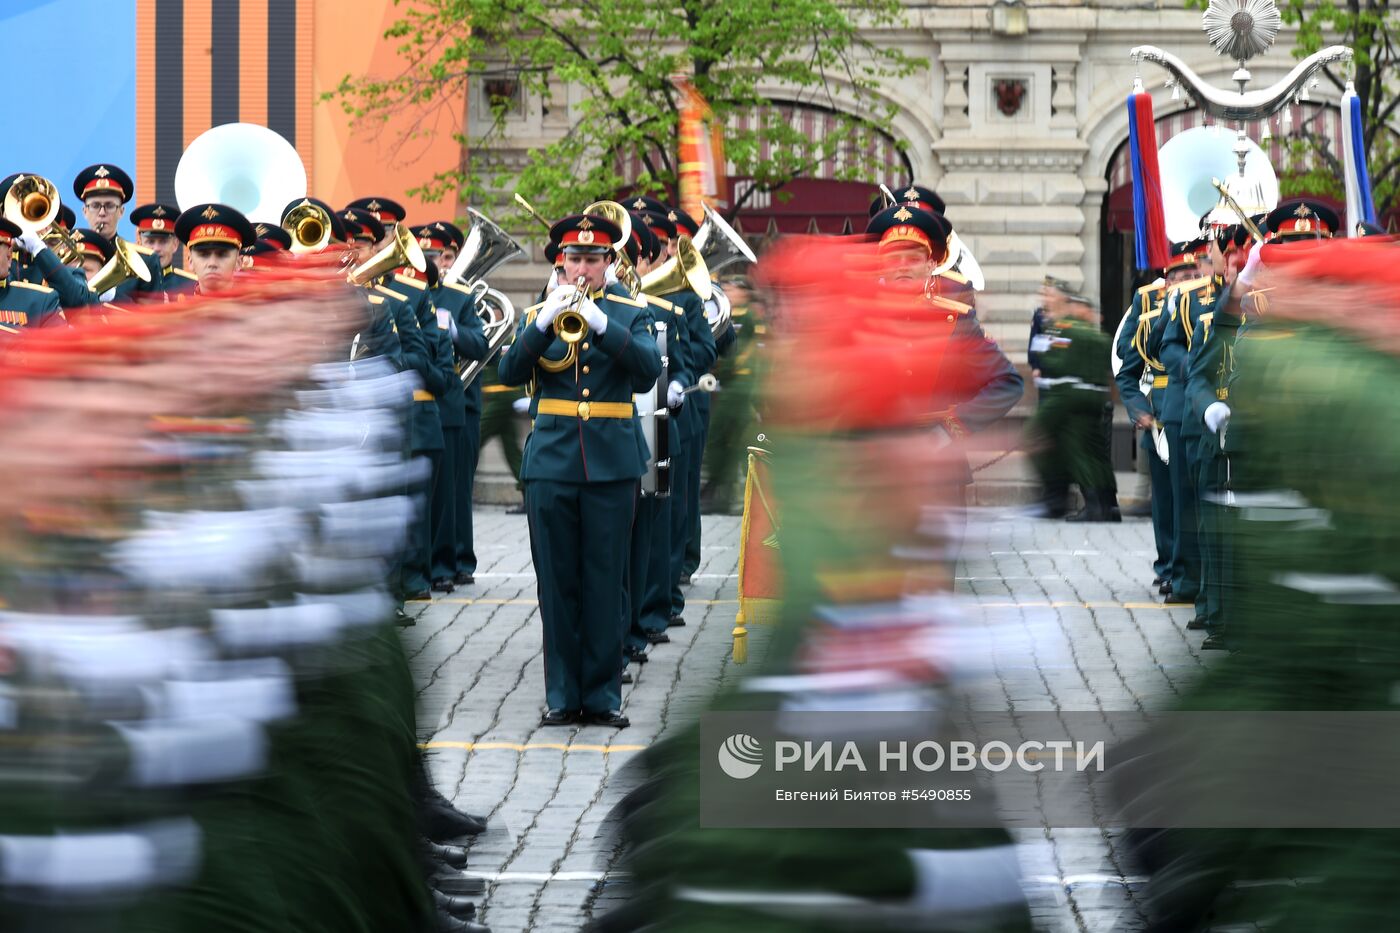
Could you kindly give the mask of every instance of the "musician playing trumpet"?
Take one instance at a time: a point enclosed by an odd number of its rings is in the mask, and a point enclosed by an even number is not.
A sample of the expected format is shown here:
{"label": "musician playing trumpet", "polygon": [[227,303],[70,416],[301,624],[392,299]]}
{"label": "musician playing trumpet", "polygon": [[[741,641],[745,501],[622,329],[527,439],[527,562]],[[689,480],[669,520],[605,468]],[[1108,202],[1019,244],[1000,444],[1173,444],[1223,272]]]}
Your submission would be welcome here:
{"label": "musician playing trumpet", "polygon": [[579,722],[621,728],[630,724],[621,710],[622,601],[636,486],[646,469],[647,449],[631,396],[652,386],[661,371],[660,354],[647,326],[649,315],[645,303],[606,283],[606,272],[623,231],[600,216],[574,215],[552,225],[550,238],[563,252],[566,285],[555,288],[544,302],[528,310],[513,342],[498,364],[504,385],[531,384],[533,428],[525,447],[522,474],[543,629],[546,699],[543,725],[564,726]]}

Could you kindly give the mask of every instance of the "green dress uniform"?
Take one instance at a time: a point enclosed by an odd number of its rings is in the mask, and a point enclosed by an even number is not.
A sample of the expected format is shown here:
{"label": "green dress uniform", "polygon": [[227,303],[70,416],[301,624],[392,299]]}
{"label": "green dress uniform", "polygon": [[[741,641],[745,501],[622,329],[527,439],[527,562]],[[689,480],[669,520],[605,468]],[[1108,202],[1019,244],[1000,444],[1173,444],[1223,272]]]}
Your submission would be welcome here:
{"label": "green dress uniform", "polygon": [[[702,525],[701,514],[701,491],[704,487],[703,472],[710,435],[712,408],[711,393],[699,391],[692,394],[688,403],[694,406],[700,418],[700,434],[695,462],[692,466],[692,483],[689,493],[691,500],[691,525],[682,572],[682,578],[690,578],[698,570],[701,560]],[[730,325],[716,338],[710,330],[715,347],[715,363],[731,353],[736,344],[735,329]],[[707,309],[706,327],[709,326]]]}
{"label": "green dress uniform", "polygon": [[1194,467],[1197,430],[1184,427],[1187,332],[1212,295],[1209,277],[1180,283],[1167,290],[1163,311],[1155,320],[1146,343],[1149,356],[1162,364],[1168,379],[1162,395],[1161,421],[1167,435],[1172,483],[1174,543],[1171,582],[1172,602],[1195,602],[1200,590],[1200,571]]}
{"label": "green dress uniform", "polygon": [[[480,455],[482,395],[480,375],[465,387],[454,371],[453,380],[461,389],[462,425],[457,434],[455,481],[454,485],[455,529],[451,560],[443,559],[444,569],[451,567],[451,578],[465,582],[477,570],[477,558],[474,548],[472,508],[475,475]],[[458,367],[484,359],[487,352],[487,341],[474,297],[468,289],[456,284],[440,284],[433,294],[436,306],[450,314],[455,325],[452,343]]]}
{"label": "green dress uniform", "polygon": [[[1121,328],[1116,350],[1121,363],[1115,381],[1129,419],[1135,423],[1143,415],[1151,415],[1155,426],[1159,424],[1154,406],[1157,399],[1156,382],[1161,381],[1164,389],[1167,377],[1144,358],[1144,337],[1153,319],[1159,314],[1165,291],[1165,283],[1160,281],[1138,289]],[[1153,563],[1154,577],[1164,581],[1170,578],[1173,544],[1173,502],[1169,468],[1156,453],[1152,429],[1141,433],[1139,455],[1147,459],[1151,489],[1152,520],[1156,555]],[[1142,392],[1141,385],[1145,373],[1151,373],[1153,391],[1149,395]]]}
{"label": "green dress uniform", "polygon": [[412,492],[421,502],[416,506],[399,585],[403,595],[421,595],[430,592],[431,542],[429,511],[433,488],[439,472],[443,446],[443,434],[436,398],[448,388],[437,359],[437,321],[425,290],[404,289],[395,281],[392,286],[375,285],[372,292],[386,299],[400,341],[403,369],[416,372],[423,387],[415,391],[409,427],[409,446],[413,456],[423,456],[431,465],[431,474],[425,488]]}
{"label": "green dress uniform", "polygon": [[[73,184],[74,193],[81,202],[96,194],[117,196],[123,204],[130,201],[134,193],[134,183],[127,173],[115,165],[98,163],[87,167],[78,173]],[[132,278],[118,285],[111,300],[119,304],[143,301],[164,301],[165,275],[159,258],[151,249],[132,244],[132,248],[142,257],[148,273],[149,281]],[[114,243],[121,243],[121,236],[113,236]]]}
{"label": "green dress uniform", "polygon": [[[754,437],[754,399],[757,377],[754,371],[756,352],[765,329],[749,308],[735,306],[731,311],[736,326],[716,341],[720,356],[716,373],[722,390],[712,401],[712,428],[706,440],[706,454],[704,468],[704,488],[710,490],[717,511],[724,513],[732,507],[741,464],[745,462],[745,450]],[[734,340],[734,348],[728,351],[721,349],[721,342],[726,344],[731,334]]]}
{"label": "green dress uniform", "polygon": [[0,280],[0,323],[11,333],[22,329],[51,326],[66,326],[66,320],[60,307],[57,291],[48,287],[14,279]]}
{"label": "green dress uniform", "polygon": [[1111,505],[1115,482],[1111,465],[1102,454],[1102,408],[1109,395],[1111,338],[1091,322],[1069,318],[1052,321],[1047,327],[1048,347],[1041,355],[1041,401],[1027,428],[1036,450],[1032,457],[1044,485],[1076,483],[1083,495],[1088,515],[1108,518],[1103,512]]}
{"label": "green dress uniform", "polygon": [[[671,591],[673,581],[671,511],[670,497],[679,478],[672,469],[668,477],[671,489],[667,497],[639,494],[633,528],[629,583],[629,615],[624,647],[630,657],[646,650],[650,642],[648,637],[665,633],[671,616]],[[676,358],[680,343],[679,308],[666,299],[644,294],[639,297],[648,303],[649,329],[654,334],[652,321],[666,325],[668,380],[675,375],[668,362]],[[668,454],[680,449],[680,419],[669,414],[656,428],[667,432]],[[664,406],[665,386],[659,388],[657,403]]]}
{"label": "green dress uniform", "polygon": [[[507,385],[532,384],[533,429],[526,443],[522,473],[544,635],[546,701],[551,717],[557,710],[563,723],[577,715],[605,716],[621,707],[622,605],[637,481],[646,470],[646,445],[635,412],[633,393],[645,391],[657,380],[661,367],[659,351],[647,328],[646,302],[599,289],[588,296],[609,321],[604,333],[591,332],[577,344],[577,361],[561,372],[550,372],[539,365],[542,358],[561,360],[569,350],[551,328],[543,332],[535,323],[538,307],[529,311],[499,365],[500,380]],[[622,238],[619,229],[600,218],[571,217],[556,223],[550,237],[566,247],[585,234],[584,246],[608,246]]]}
{"label": "green dress uniform", "polygon": [[[698,525],[698,497],[703,417],[693,400],[697,393],[691,393],[675,415],[679,423],[680,449],[672,454],[671,540],[672,575],[671,586],[671,617],[680,617],[685,610],[685,598],[679,582],[685,574],[686,554],[694,525]],[[694,291],[684,290],[664,296],[682,312],[676,316],[677,331],[683,331],[679,362],[673,357],[672,379],[687,387],[695,384],[699,376],[710,371],[716,359],[715,341],[705,314],[703,300]]]}
{"label": "green dress uniform", "polygon": [[[1202,561],[1202,606],[1198,615],[1207,631],[1213,634],[1222,632],[1225,620],[1224,608],[1230,575],[1229,544],[1223,532],[1230,469],[1228,458],[1217,434],[1203,429],[1197,443],[1197,481],[1200,550]],[[1234,346],[1243,318],[1225,311],[1230,291],[1217,281],[1217,291],[1211,310],[1199,315],[1195,322],[1187,369],[1187,407],[1191,418],[1201,426],[1206,408],[1218,401],[1228,401],[1234,374]]]}

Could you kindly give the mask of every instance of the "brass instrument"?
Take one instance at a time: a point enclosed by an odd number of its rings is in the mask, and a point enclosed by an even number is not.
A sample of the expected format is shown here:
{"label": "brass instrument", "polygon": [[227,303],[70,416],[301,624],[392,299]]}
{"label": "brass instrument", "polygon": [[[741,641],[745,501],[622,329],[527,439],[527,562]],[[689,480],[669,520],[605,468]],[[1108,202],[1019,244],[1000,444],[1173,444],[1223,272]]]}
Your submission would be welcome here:
{"label": "brass instrument", "polygon": [[553,224],[541,215],[517,192],[514,195],[514,199],[523,209],[547,228],[552,228]]}
{"label": "brass instrument", "polygon": [[308,200],[304,201],[288,211],[281,221],[281,226],[290,236],[292,240],[291,252],[298,254],[317,252],[323,249],[329,242],[332,234],[333,222],[329,214],[322,208]]}
{"label": "brass instrument", "polygon": [[23,232],[38,234],[64,264],[69,264],[81,256],[81,250],[69,233],[55,223],[61,202],[55,185],[47,179],[36,175],[20,175],[14,181],[5,196],[3,206],[3,218],[20,227]]}
{"label": "brass instrument", "polygon": [[717,212],[705,204],[704,209],[705,217],[693,241],[711,274],[715,274],[737,262],[757,263],[757,258],[745,241]]}
{"label": "brass instrument", "polygon": [[478,314],[482,321],[487,340],[487,355],[481,360],[468,362],[458,370],[463,384],[470,385],[504,347],[515,331],[518,314],[513,304],[503,293],[485,286],[485,282],[481,281],[482,290],[478,299]]}
{"label": "brass instrument", "polygon": [[631,216],[621,204],[610,200],[601,200],[590,204],[584,208],[583,214],[602,217],[621,229],[621,241],[612,247],[617,267],[617,276],[619,281],[634,297],[641,291],[640,278],[635,268],[626,254],[625,248],[632,238],[632,227]]}
{"label": "brass instrument", "polygon": [[1221,180],[1217,178],[1212,178],[1212,184],[1218,191],[1223,202],[1238,215],[1241,223],[1257,243],[1263,243],[1265,239],[1264,235],[1250,217],[1239,204]]}
{"label": "brass instrument", "polygon": [[478,304],[478,315],[482,320],[489,351],[484,359],[460,363],[457,372],[464,384],[470,384],[505,345],[515,331],[518,315],[512,302],[502,293],[490,287],[484,278],[501,265],[524,253],[524,249],[500,227],[475,209],[468,208],[472,222],[456,260],[443,276],[443,281],[450,284],[460,283],[471,291]]}
{"label": "brass instrument", "polygon": [[387,245],[364,262],[349,272],[348,279],[352,285],[364,286],[397,267],[408,266],[420,273],[426,271],[426,260],[418,241],[402,223],[395,223]]}
{"label": "brass instrument", "polygon": [[641,291],[657,297],[688,289],[697,293],[703,301],[712,297],[712,285],[709,271],[699,251],[688,236],[682,235],[677,239],[676,255],[642,277],[639,283]]}
{"label": "brass instrument", "polygon": [[88,288],[99,296],[133,278],[149,284],[151,280],[151,274],[144,257],[133,245],[118,237],[113,240],[115,251],[111,259],[88,280]]}
{"label": "brass instrument", "polygon": [[576,292],[566,307],[560,310],[554,319],[552,325],[556,335],[568,346],[564,357],[556,361],[542,356],[537,364],[547,372],[555,373],[562,372],[572,367],[578,360],[579,344],[588,336],[589,330],[586,320],[582,316],[580,309],[587,296],[586,277],[580,275],[574,284]]}
{"label": "brass instrument", "polygon": [[1159,157],[1166,236],[1173,242],[1193,240],[1202,234],[1202,216],[1211,226],[1224,226],[1236,222],[1236,212],[1223,203],[1213,180],[1221,179],[1245,214],[1267,213],[1277,206],[1280,195],[1278,179],[1266,153],[1244,134],[1219,125],[1194,127],[1174,136],[1163,145]]}
{"label": "brass instrument", "polygon": [[225,123],[206,130],[190,142],[177,165],[173,182],[176,202],[182,207],[208,202],[225,204],[239,211],[252,222],[278,223],[285,205],[306,197],[308,189],[305,165],[293,145],[278,133],[262,125],[251,123]]}

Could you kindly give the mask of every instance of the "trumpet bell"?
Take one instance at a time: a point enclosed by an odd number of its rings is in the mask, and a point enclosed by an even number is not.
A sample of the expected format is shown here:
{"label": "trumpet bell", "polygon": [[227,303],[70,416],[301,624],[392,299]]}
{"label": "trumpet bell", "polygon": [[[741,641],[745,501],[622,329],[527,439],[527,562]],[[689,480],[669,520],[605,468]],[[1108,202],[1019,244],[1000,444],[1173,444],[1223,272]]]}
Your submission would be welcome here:
{"label": "trumpet bell", "polygon": [[420,273],[426,271],[426,260],[417,240],[403,224],[396,223],[389,243],[377,253],[351,271],[349,278],[354,285],[365,285],[393,269],[408,266]]}
{"label": "trumpet bell", "polygon": [[583,213],[585,214],[604,218],[620,228],[622,232],[622,241],[613,248],[621,256],[625,245],[630,241],[632,233],[632,226],[631,217],[627,210],[618,202],[609,200],[600,200],[592,203],[585,207]]}
{"label": "trumpet bell", "polygon": [[[1212,179],[1224,179],[1246,213],[1265,213],[1277,206],[1280,194],[1277,176],[1265,153],[1256,143],[1221,125],[1196,127],[1174,136],[1161,147],[1159,157],[1161,168],[1166,234],[1171,241],[1190,241],[1201,234],[1201,217],[1216,208],[1220,198]],[[1242,143],[1245,149],[1244,179],[1240,178],[1236,147]],[[1235,223],[1238,219],[1228,210],[1222,223]]]}
{"label": "trumpet bell", "polygon": [[710,272],[715,274],[737,262],[757,263],[756,256],[744,240],[717,212],[705,204],[704,209],[705,218],[693,241]]}
{"label": "trumpet bell", "polygon": [[283,206],[307,195],[307,172],[293,145],[273,130],[256,124],[230,122],[207,130],[190,143],[177,165],[174,183],[176,198],[182,208],[205,202],[221,203],[237,209],[253,222],[279,223]]}
{"label": "trumpet bell", "polygon": [[660,297],[679,291],[688,289],[698,294],[702,300],[709,300],[712,294],[712,285],[709,270],[699,251],[688,236],[682,234],[677,240],[676,255],[641,278],[640,287],[642,292]]}
{"label": "trumpet bell", "polygon": [[583,340],[589,330],[585,320],[579,312],[566,310],[559,313],[555,318],[554,327],[557,336],[567,344],[575,344]]}
{"label": "trumpet bell", "polygon": [[281,223],[282,228],[289,234],[292,240],[291,252],[298,254],[316,252],[324,248],[329,242],[332,232],[332,219],[324,209],[305,200],[287,212]]}
{"label": "trumpet bell", "polygon": [[141,253],[131,244],[120,238],[114,240],[115,251],[113,255],[102,268],[98,270],[88,282],[88,287],[99,295],[131,279],[136,279],[146,283],[151,282],[151,274]]}
{"label": "trumpet bell", "polygon": [[53,223],[59,213],[60,201],[56,186],[48,179],[35,175],[20,175],[12,184],[5,196],[3,206],[3,218],[20,227],[25,233],[36,233],[42,231]]}

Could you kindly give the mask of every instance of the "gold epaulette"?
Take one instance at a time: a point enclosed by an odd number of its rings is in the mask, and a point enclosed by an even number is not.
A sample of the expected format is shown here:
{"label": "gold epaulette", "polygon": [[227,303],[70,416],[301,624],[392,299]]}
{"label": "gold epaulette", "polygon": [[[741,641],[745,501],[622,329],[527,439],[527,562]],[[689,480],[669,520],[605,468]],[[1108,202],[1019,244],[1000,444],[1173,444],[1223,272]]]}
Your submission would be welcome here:
{"label": "gold epaulette", "polygon": [[399,273],[396,273],[393,278],[395,282],[409,285],[419,290],[427,290],[426,283]]}
{"label": "gold epaulette", "polygon": [[154,249],[127,241],[130,246],[137,252],[143,255],[154,255]]}
{"label": "gold epaulette", "polygon": [[638,296],[642,298],[648,303],[664,310],[675,310],[677,306],[663,298],[644,293]]}
{"label": "gold epaulette", "polygon": [[1141,287],[1137,290],[1137,294],[1146,300],[1151,295],[1164,293],[1166,289],[1166,285],[1164,280],[1159,280]]}
{"label": "gold epaulette", "polygon": [[939,274],[941,277],[960,284],[969,284],[969,279],[958,271],[951,269]]}
{"label": "gold epaulette", "polygon": [[374,288],[384,294],[403,302],[408,302],[408,296],[392,290],[382,285],[375,285]]}
{"label": "gold epaulette", "polygon": [[193,281],[197,281],[197,276],[181,268],[172,268],[170,273]]}
{"label": "gold epaulette", "polygon": [[466,287],[458,283],[454,283],[442,282],[441,285],[469,295],[473,293],[472,289]]}
{"label": "gold epaulette", "polygon": [[1205,285],[1210,285],[1214,276],[1209,275],[1181,282],[1173,287],[1179,292],[1186,292],[1195,290]]}
{"label": "gold epaulette", "polygon": [[944,296],[936,296],[930,297],[930,303],[939,306],[942,310],[951,311],[960,315],[966,315],[974,310],[973,306]]}
{"label": "gold epaulette", "polygon": [[19,280],[14,280],[9,282],[9,286],[24,288],[44,293],[52,293],[53,289],[48,286]]}
{"label": "gold epaulette", "polygon": [[646,308],[647,302],[640,299],[609,293],[604,297],[614,301],[637,308]]}

